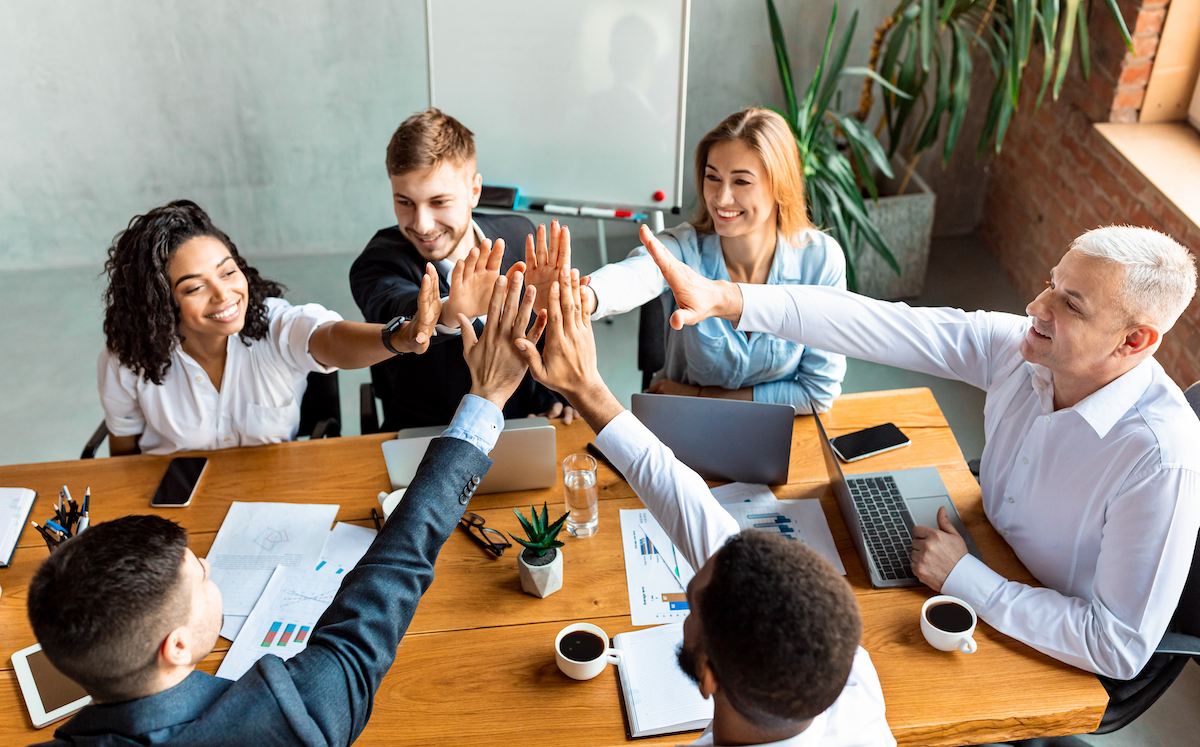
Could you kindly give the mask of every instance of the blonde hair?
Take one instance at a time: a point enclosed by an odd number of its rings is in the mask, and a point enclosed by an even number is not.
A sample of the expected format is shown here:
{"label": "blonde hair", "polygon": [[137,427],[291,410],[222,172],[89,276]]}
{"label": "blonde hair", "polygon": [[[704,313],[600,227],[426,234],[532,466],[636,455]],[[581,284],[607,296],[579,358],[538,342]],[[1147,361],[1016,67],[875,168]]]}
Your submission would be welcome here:
{"label": "blonde hair", "polygon": [[712,146],[720,142],[741,141],[756,153],[766,169],[768,182],[777,205],[777,230],[786,239],[794,242],[801,231],[814,227],[808,216],[804,193],[804,182],[799,153],[794,136],[783,117],[772,111],[759,108],[748,108],[729,116],[700,141],[695,151],[695,179],[699,203],[692,223],[697,232],[710,233],[714,231],[714,223],[703,197],[708,155]]}
{"label": "blonde hair", "polygon": [[1134,323],[1145,320],[1154,323],[1164,332],[1171,328],[1187,307],[1196,291],[1197,279],[1196,261],[1189,250],[1161,232],[1147,228],[1117,225],[1094,229],[1076,238],[1069,248],[1084,255],[1117,263],[1125,268],[1126,272],[1117,293],[1117,300]]}

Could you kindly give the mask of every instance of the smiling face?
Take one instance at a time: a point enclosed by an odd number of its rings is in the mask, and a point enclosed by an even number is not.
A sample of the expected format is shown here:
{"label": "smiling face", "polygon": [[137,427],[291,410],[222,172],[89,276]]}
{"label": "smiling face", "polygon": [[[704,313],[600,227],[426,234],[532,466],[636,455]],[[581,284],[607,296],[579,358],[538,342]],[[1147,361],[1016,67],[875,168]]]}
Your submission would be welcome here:
{"label": "smiling face", "polygon": [[1019,347],[1025,360],[1048,367],[1053,373],[1077,379],[1093,379],[1105,383],[1115,377],[1111,375],[1121,365],[1121,356],[1117,355],[1125,343],[1130,324],[1125,311],[1116,300],[1125,271],[1120,264],[1088,256],[1070,249],[1053,270],[1046,288],[1026,309],[1031,318],[1031,325]]}
{"label": "smiling face", "polygon": [[704,198],[716,232],[723,237],[736,237],[761,231],[768,227],[774,232],[777,221],[777,204],[773,194],[766,169],[761,159],[743,140],[731,140],[715,143],[708,152],[704,181]]}
{"label": "smiling face", "polygon": [[249,299],[248,280],[223,242],[211,236],[196,236],[181,244],[168,263],[167,270],[174,297],[179,307],[179,333],[185,338],[191,336],[206,337],[235,335],[243,329]]}
{"label": "smiling face", "polygon": [[478,204],[482,183],[481,175],[476,172],[474,161],[458,164],[444,160],[429,169],[390,176],[394,208],[400,230],[414,245],[425,260],[434,262],[449,258],[456,261],[473,247],[472,237],[468,236],[471,229],[471,210]]}

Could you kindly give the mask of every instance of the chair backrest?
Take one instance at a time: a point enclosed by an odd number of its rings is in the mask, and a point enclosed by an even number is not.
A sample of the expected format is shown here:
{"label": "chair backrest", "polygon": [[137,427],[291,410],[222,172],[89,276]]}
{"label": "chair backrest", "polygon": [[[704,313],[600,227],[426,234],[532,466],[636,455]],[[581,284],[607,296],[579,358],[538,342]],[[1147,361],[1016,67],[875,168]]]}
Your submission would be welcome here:
{"label": "chair backrest", "polygon": [[1178,604],[1171,627],[1172,631],[1200,638],[1200,541],[1193,553],[1190,571]]}
{"label": "chair backrest", "polygon": [[643,389],[648,388],[650,377],[665,366],[666,340],[668,319],[667,308],[672,298],[671,291],[667,291],[640,307],[638,341],[638,369],[643,372]]}
{"label": "chair backrest", "polygon": [[298,436],[310,436],[319,424],[332,418],[341,423],[340,395],[337,370],[328,374],[313,372],[308,374],[307,388],[301,402],[301,412]]}
{"label": "chair backrest", "polygon": [[1200,416],[1200,382],[1195,382],[1185,391],[1185,396],[1199,418]]}

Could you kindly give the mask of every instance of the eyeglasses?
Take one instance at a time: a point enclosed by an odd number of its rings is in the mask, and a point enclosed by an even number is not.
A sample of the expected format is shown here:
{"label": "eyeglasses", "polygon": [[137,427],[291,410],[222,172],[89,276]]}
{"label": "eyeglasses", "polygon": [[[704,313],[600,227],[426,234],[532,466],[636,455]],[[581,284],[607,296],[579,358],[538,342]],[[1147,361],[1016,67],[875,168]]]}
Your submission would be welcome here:
{"label": "eyeglasses", "polygon": [[478,543],[488,551],[497,557],[501,556],[506,548],[510,548],[511,544],[500,531],[484,526],[485,521],[482,517],[467,511],[460,520],[459,525]]}

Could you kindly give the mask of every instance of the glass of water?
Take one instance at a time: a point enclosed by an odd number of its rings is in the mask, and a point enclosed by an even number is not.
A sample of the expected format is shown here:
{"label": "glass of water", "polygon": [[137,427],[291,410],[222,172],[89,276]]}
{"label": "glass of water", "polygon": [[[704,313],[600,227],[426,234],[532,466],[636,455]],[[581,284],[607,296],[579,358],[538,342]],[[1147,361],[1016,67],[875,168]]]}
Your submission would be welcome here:
{"label": "glass of water", "polygon": [[564,495],[568,517],[565,525],[569,534],[575,537],[585,538],[594,535],[598,529],[597,461],[585,452],[568,455],[563,461]]}

